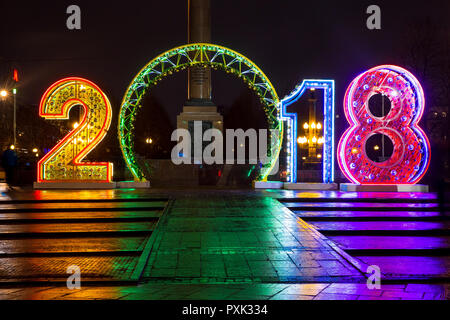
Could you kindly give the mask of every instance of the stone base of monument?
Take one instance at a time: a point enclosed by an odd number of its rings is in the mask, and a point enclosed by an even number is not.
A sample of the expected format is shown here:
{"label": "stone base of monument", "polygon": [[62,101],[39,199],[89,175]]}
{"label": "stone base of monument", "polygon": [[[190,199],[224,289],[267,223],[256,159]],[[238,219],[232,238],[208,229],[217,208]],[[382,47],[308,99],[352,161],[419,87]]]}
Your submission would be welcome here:
{"label": "stone base of monument", "polygon": [[33,187],[35,189],[68,189],[72,190],[85,189],[95,190],[102,189],[115,189],[117,185],[116,182],[59,182],[34,182]]}
{"label": "stone base of monument", "polygon": [[326,190],[337,190],[339,186],[335,183],[284,183],[284,189],[291,190],[319,190],[317,191]]}
{"label": "stone base of monument", "polygon": [[253,188],[256,189],[280,189],[282,188],[284,183],[283,182],[275,181],[254,181],[253,184]]}
{"label": "stone base of monument", "polygon": [[372,185],[363,185],[347,183],[340,184],[340,191],[351,192],[429,192],[429,186],[427,185],[413,184],[415,185],[409,184],[387,185],[380,184]]}
{"label": "stone base of monument", "polygon": [[150,182],[148,181],[144,182],[128,181],[120,181],[122,182],[117,182],[117,188],[124,189],[145,189],[150,188]]}
{"label": "stone base of monument", "polygon": [[[211,124],[211,128],[217,129],[223,133],[223,116],[217,112],[217,106],[183,106],[183,112],[177,116],[177,128],[189,130],[190,129],[189,122],[199,121],[206,122]],[[191,135],[193,134],[191,131]]]}

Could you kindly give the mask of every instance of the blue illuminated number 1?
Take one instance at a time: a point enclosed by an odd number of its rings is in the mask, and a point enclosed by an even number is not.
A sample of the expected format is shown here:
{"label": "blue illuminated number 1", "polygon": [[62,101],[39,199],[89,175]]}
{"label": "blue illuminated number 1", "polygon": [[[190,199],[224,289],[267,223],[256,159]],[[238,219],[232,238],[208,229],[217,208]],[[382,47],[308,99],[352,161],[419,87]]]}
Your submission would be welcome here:
{"label": "blue illuminated number 1", "polygon": [[297,183],[297,114],[287,112],[285,108],[299,100],[307,89],[322,89],[324,93],[324,130],[323,163],[323,183],[330,183],[334,182],[334,125],[335,91],[334,80],[304,80],[301,84],[296,86],[296,88],[291,94],[280,101],[281,120],[286,121],[287,135],[287,182]]}

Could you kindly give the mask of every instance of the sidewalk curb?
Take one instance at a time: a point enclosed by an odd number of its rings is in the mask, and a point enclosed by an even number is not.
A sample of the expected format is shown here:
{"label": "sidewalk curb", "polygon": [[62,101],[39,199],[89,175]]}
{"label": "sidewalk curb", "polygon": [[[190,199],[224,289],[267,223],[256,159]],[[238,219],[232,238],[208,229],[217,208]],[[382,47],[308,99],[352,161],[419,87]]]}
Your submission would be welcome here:
{"label": "sidewalk curb", "polygon": [[158,246],[160,241],[160,236],[159,238],[160,230],[159,226],[166,221],[168,214],[172,207],[175,200],[173,199],[168,199],[167,204],[164,209],[162,214],[155,226],[152,233],[148,239],[136,266],[131,276],[131,280],[138,282],[142,276],[143,273],[147,265],[152,263],[154,261],[150,261],[150,257],[154,247]]}

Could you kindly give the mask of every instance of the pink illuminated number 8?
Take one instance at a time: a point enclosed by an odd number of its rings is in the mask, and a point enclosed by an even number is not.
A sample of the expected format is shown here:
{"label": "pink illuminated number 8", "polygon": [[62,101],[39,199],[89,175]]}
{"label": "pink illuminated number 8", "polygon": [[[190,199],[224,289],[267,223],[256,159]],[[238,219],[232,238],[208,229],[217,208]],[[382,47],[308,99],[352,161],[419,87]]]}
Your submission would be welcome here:
{"label": "pink illuminated number 8", "polygon": [[[430,149],[429,142],[425,134],[417,125],[423,114],[425,102],[422,88],[418,80],[408,71],[399,67],[390,65],[382,65],[369,70],[360,75],[352,82],[347,90],[344,100],[344,108],[347,119],[351,125],[341,138],[338,148],[338,159],[340,167],[346,177],[355,184],[415,184],[423,177],[427,170],[430,160]],[[374,162],[366,155],[366,141],[375,134],[383,134],[391,140],[393,145],[393,152],[390,158],[382,162]],[[368,103],[370,98],[377,93],[388,97],[391,103],[391,111],[383,117],[376,117],[370,112]]]}

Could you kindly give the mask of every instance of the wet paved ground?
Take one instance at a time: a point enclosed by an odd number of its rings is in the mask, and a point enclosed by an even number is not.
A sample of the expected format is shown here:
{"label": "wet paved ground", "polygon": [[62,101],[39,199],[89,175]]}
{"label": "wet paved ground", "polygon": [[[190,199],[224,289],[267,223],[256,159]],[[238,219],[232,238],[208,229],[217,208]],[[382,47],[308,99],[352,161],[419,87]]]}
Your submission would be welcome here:
{"label": "wet paved ground", "polygon": [[100,195],[100,197],[87,200],[82,200],[86,192],[63,192],[66,198],[56,191],[51,199],[46,198],[47,192],[17,192],[5,195],[0,203],[0,285],[18,285],[43,284],[48,285],[49,281],[55,284],[64,283],[68,277],[67,268],[72,265],[80,267],[85,281],[110,281],[127,283],[133,281],[137,284],[149,252],[144,251],[167,203],[167,199],[151,198],[143,200],[139,199],[130,199],[126,202],[106,196],[94,191],[94,195]]}
{"label": "wet paved ground", "polygon": [[[433,194],[384,194],[325,192],[206,190],[191,192],[184,190],[152,190],[148,191],[124,190],[90,191],[50,191],[18,192],[4,195],[0,202],[0,281],[4,284],[0,289],[0,299],[448,299],[448,285],[414,284],[406,280],[399,284],[382,283],[381,290],[369,290],[366,285],[365,264],[380,264],[385,274],[394,275],[398,270],[397,264],[406,266],[416,261],[416,269],[425,263],[428,271],[436,269],[443,283],[448,282],[448,266],[444,256],[395,256],[399,264],[392,263],[392,256],[355,255],[353,250],[386,249],[384,244],[392,244],[397,251],[407,244],[414,249],[424,246],[432,250],[448,248],[448,220],[440,218]],[[82,290],[71,291],[63,287],[50,287],[44,283],[37,287],[24,288],[5,283],[13,279],[23,281],[53,279],[65,281],[67,265],[78,264],[82,271]],[[436,233],[423,235],[426,239],[417,238],[417,234],[407,234],[416,238],[416,242],[393,241],[391,233],[398,230]],[[112,287],[108,284],[88,283],[97,279],[125,281],[121,285]],[[129,279],[139,279],[140,285],[126,284]],[[276,199],[286,199],[287,208]],[[157,223],[167,202],[166,212]],[[142,273],[136,271],[138,265],[144,269]],[[377,206],[369,206],[377,198]],[[364,232],[379,232],[367,236]],[[330,199],[339,199],[330,204]]]}
{"label": "wet paved ground", "polygon": [[421,194],[367,193],[359,194],[357,198],[352,198],[348,193],[344,199],[341,193],[330,194],[326,202],[317,201],[313,209],[309,198],[304,199],[304,194],[294,192],[290,194],[285,193],[282,201],[299,217],[306,221],[350,255],[356,258],[364,265],[378,265],[381,269],[385,279],[405,279],[409,281],[420,279],[425,279],[429,281],[448,281],[450,277],[450,225],[448,211],[440,210],[437,200],[433,194]]}
{"label": "wet paved ground", "polygon": [[207,283],[244,281],[251,282],[264,282],[275,283],[280,282],[325,281],[332,282],[337,280],[355,282],[365,282],[364,276],[333,249],[320,235],[312,233],[309,227],[298,219],[275,199],[241,195],[239,196],[206,195],[200,198],[191,196],[179,197],[170,209],[159,225],[157,241],[148,266],[144,272],[144,277],[155,280],[161,280],[175,277],[183,280]]}
{"label": "wet paved ground", "polygon": [[0,288],[0,299],[19,300],[25,299],[42,300],[60,300],[64,299],[71,300],[99,299],[146,300],[285,300],[441,300],[450,299],[450,285],[396,284],[383,285],[380,290],[368,290],[365,284],[343,283],[272,284],[179,284],[173,283],[161,284],[152,282],[135,286],[83,287],[79,290],[71,290],[60,287],[7,288]]}

